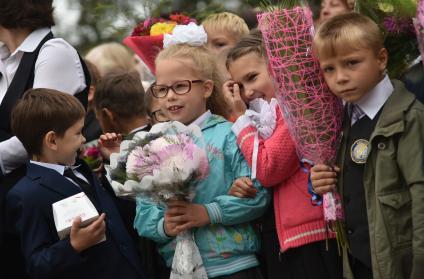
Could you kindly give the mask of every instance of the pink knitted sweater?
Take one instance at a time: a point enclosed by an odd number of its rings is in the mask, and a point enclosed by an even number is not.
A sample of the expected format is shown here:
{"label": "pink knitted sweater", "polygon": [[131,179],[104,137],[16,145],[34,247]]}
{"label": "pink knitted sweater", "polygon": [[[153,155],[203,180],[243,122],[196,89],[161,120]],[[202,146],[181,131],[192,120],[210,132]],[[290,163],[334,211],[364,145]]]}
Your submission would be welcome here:
{"label": "pink knitted sweater", "polygon": [[[326,239],[326,232],[322,206],[315,206],[311,204],[311,196],[308,192],[307,188],[308,174],[302,170],[298,157],[295,150],[295,146],[279,108],[276,109],[277,123],[273,134],[268,139],[264,140],[259,137],[259,144],[257,160],[257,178],[264,187],[273,187],[274,194],[273,194],[276,228],[278,234],[281,251]],[[252,166],[252,156],[254,145],[254,140],[256,129],[247,117],[241,116],[233,126],[233,131],[237,137],[237,143],[250,166]]]}

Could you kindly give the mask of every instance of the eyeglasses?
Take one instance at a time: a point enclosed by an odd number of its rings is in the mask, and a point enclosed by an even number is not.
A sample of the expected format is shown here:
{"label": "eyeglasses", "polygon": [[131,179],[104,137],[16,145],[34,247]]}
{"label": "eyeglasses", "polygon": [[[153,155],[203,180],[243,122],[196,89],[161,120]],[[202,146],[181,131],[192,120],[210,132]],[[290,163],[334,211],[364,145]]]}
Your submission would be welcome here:
{"label": "eyeglasses", "polygon": [[163,111],[159,109],[159,110],[154,111],[151,113],[151,117],[153,117],[156,121],[157,122],[166,122],[170,120],[163,114],[165,113],[161,112]]}
{"label": "eyeglasses", "polygon": [[169,93],[169,89],[172,89],[176,94],[181,95],[185,94],[191,91],[192,83],[196,83],[203,82],[203,80],[181,80],[183,81],[178,81],[174,83],[170,86],[153,84],[151,88],[152,93],[154,97],[159,98],[167,97],[165,96]]}

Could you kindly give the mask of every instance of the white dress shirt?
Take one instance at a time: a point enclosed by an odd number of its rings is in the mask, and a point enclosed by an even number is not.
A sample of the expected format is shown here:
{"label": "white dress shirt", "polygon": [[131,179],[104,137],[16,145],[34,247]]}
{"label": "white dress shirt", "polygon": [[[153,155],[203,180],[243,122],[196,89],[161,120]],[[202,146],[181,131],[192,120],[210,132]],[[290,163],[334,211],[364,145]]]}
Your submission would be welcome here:
{"label": "white dress shirt", "polygon": [[[66,93],[73,94],[80,92],[86,87],[84,72],[77,52],[72,46],[62,39],[55,38],[48,41],[41,47],[38,58],[35,63],[34,80],[33,88],[48,88],[58,90]],[[0,105],[3,100],[6,93],[15,75],[24,53],[34,51],[45,36],[50,32],[50,28],[41,28],[32,32],[12,54],[3,43],[0,47]],[[22,144],[15,136],[10,139],[0,143],[0,167],[3,174],[8,173],[23,163],[27,160],[27,154]]]}
{"label": "white dress shirt", "polygon": [[[57,171],[59,174],[63,176],[79,188],[81,187],[75,182],[75,181],[68,177],[64,176],[65,168],[69,168],[68,167],[61,165],[49,163],[34,161],[30,160],[31,163],[47,168]],[[70,166],[70,167],[76,176],[86,182],[89,183],[87,179],[79,172],[75,169],[79,166]],[[58,187],[60,187],[59,184]]]}
{"label": "white dress shirt", "polygon": [[362,111],[365,115],[373,121],[374,118],[394,91],[394,88],[387,74],[382,80],[369,92],[357,102],[355,103]]}

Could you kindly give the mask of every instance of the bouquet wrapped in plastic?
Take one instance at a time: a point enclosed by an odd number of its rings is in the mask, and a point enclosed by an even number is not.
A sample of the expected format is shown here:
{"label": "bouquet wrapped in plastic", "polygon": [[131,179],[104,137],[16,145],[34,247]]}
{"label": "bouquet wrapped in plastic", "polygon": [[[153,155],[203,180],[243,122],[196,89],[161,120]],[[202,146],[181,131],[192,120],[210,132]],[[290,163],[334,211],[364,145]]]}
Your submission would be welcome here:
{"label": "bouquet wrapped in plastic", "polygon": [[197,22],[196,20],[182,14],[170,14],[169,19],[159,18],[148,18],[142,22],[139,23],[133,30],[130,36],[126,37],[123,41],[123,43],[133,50],[143,61],[149,68],[154,75],[155,72],[155,66],[154,62],[157,55],[163,48],[163,40],[165,34],[171,34],[177,25],[186,25]]}
{"label": "bouquet wrapped in plastic", "polygon": [[[271,10],[258,15],[259,28],[263,36],[272,75],[278,86],[276,96],[292,137],[295,142],[300,161],[311,164],[322,163],[330,165],[334,164],[340,139],[343,114],[343,108],[341,100],[331,93],[324,79],[318,62],[312,51],[312,43],[314,31],[312,13],[309,8],[302,1],[288,0],[282,2]],[[336,191],[324,194],[323,201],[324,217],[331,231],[336,231],[339,244],[344,247],[347,243],[342,225],[343,215],[341,201],[339,196]],[[310,191],[313,195],[314,202],[321,205],[321,198],[313,192],[309,182]]]}
{"label": "bouquet wrapped in plastic", "polygon": [[[120,153],[111,155],[111,163],[109,171],[111,180],[111,185],[118,196],[134,197],[138,196],[149,199],[163,206],[170,200],[180,200],[191,201],[194,197],[195,189],[197,182],[205,178],[209,172],[209,166],[200,128],[194,125],[186,126],[178,122],[157,123],[149,132],[138,132],[132,140],[121,142]],[[177,244],[172,265],[171,278],[185,278],[202,279],[207,277],[198,248],[193,238],[191,231],[184,231],[177,236]]]}

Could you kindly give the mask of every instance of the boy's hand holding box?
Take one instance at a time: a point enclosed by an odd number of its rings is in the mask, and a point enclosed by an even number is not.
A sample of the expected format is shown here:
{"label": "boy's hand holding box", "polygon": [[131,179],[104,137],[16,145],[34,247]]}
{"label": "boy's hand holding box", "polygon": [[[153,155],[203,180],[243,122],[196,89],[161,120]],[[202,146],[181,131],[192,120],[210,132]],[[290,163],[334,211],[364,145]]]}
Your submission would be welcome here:
{"label": "boy's hand holding box", "polygon": [[[55,224],[59,237],[61,240],[65,238],[69,235],[71,230],[72,224],[75,218],[81,217],[81,225],[85,227],[89,225],[100,217],[95,207],[83,191],[65,199],[59,201],[53,204],[52,205]],[[107,237],[105,237],[99,242],[105,241]]]}

